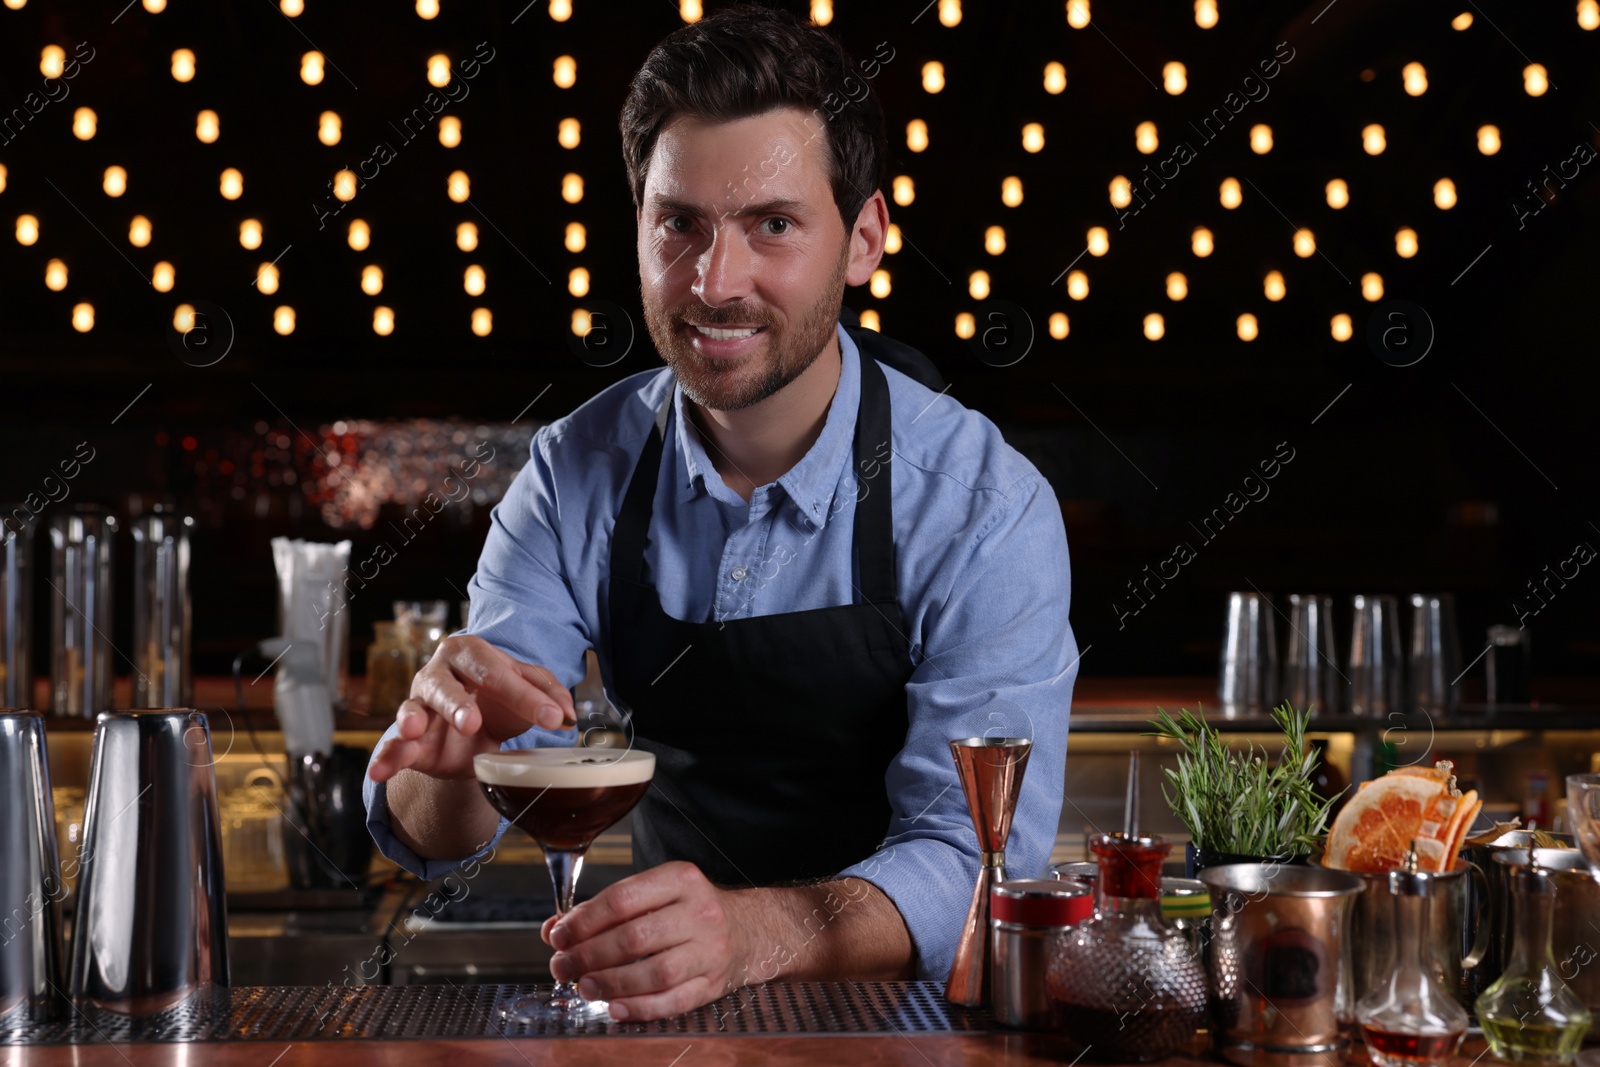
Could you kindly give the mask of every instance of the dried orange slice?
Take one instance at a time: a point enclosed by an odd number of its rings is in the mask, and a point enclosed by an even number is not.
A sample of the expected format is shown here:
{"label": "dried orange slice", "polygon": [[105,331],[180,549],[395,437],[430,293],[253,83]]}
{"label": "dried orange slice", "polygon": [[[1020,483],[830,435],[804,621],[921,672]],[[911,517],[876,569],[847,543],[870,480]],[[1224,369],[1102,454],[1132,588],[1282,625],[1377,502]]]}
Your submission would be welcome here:
{"label": "dried orange slice", "polygon": [[1337,816],[1329,835],[1323,859],[1324,866],[1354,871],[1386,871],[1400,868],[1410,844],[1415,840],[1420,870],[1441,871],[1452,867],[1466,831],[1482,805],[1473,791],[1462,797],[1454,787],[1453,764],[1442,760],[1433,768],[1404,767],[1362,785]]}

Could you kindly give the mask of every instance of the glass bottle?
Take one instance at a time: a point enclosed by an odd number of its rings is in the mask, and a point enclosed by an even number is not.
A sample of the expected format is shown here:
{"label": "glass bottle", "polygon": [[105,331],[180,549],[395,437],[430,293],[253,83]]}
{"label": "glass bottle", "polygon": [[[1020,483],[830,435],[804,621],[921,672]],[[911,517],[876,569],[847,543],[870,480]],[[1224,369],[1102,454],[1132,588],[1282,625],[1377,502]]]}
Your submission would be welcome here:
{"label": "glass bottle", "polygon": [[1402,869],[1389,872],[1387,887],[1393,912],[1394,950],[1388,962],[1388,978],[1375,986],[1356,1005],[1355,1016],[1372,1063],[1378,1067],[1443,1067],[1450,1062],[1471,1020],[1445,987],[1442,967],[1433,956],[1430,936],[1430,912],[1437,881],[1430,873],[1420,872],[1414,847],[1407,852]]}
{"label": "glass bottle", "polygon": [[380,621],[374,624],[375,638],[367,653],[367,691],[370,713],[380,715],[393,715],[409,694],[414,668],[412,653],[400,639],[398,623]]}
{"label": "glass bottle", "polygon": [[1047,966],[1046,988],[1057,1025],[1086,1047],[1085,1058],[1120,1063],[1141,1063],[1159,1060],[1183,1049],[1204,1019],[1208,1000],[1204,968],[1184,935],[1163,921],[1160,903],[1161,867],[1171,845],[1160,837],[1134,837],[1119,833],[1093,835],[1089,845],[1100,866],[1095,917],[1057,935]]}
{"label": "glass bottle", "polygon": [[1560,976],[1552,951],[1553,908],[1556,888],[1548,870],[1537,866],[1532,848],[1527,863],[1514,865],[1511,874],[1513,938],[1510,956],[1503,974],[1475,1002],[1476,1014],[1494,1056],[1516,1064],[1561,1065],[1572,1063],[1592,1019],[1591,1012]]}

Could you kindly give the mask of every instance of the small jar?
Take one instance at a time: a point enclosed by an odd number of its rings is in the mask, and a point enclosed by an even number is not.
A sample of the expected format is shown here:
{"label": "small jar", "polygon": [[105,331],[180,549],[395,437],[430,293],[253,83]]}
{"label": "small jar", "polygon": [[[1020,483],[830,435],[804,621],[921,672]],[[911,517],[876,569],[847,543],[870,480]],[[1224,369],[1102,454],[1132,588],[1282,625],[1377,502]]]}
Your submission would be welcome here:
{"label": "small jar", "polygon": [[992,1013],[1001,1025],[1029,1029],[1053,1029],[1053,1015],[1045,988],[1045,973],[1054,936],[1093,914],[1092,890],[1065,880],[1016,880],[998,881],[990,895],[990,985]]}
{"label": "small jar", "polygon": [[382,621],[375,623],[375,640],[368,650],[367,663],[367,689],[370,713],[377,715],[393,715],[408,696],[415,668],[412,653],[401,640],[397,624]]}

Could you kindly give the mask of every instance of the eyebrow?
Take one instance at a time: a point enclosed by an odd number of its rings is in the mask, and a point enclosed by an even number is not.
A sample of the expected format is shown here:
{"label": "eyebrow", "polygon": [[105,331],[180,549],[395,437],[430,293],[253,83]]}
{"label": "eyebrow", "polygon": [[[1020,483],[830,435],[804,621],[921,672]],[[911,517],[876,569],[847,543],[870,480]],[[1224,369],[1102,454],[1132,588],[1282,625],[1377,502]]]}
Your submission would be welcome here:
{"label": "eyebrow", "polygon": [[[792,198],[777,198],[753,204],[747,203],[735,210],[731,210],[723,213],[736,216],[747,215],[764,215],[776,212],[791,211],[808,212],[808,205],[803,201]],[[664,210],[697,218],[704,218],[706,213],[697,206],[684,201],[665,197],[657,196],[651,201],[657,210]]]}

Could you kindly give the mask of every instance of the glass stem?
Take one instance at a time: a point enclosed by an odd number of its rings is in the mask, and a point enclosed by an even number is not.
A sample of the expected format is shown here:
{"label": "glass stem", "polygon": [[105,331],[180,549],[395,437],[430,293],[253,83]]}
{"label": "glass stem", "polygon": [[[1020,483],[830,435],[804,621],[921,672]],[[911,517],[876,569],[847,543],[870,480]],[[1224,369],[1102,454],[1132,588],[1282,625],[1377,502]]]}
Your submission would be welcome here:
{"label": "glass stem", "polygon": [[[554,889],[558,915],[564,916],[573,907],[576,883],[583,863],[584,851],[568,851],[545,848],[544,853]],[[581,999],[574,982],[555,980],[554,996]]]}

